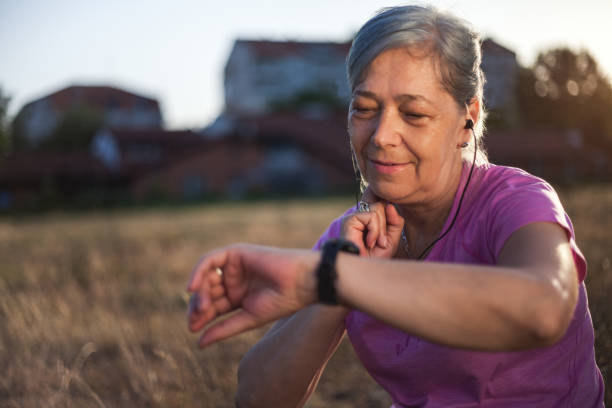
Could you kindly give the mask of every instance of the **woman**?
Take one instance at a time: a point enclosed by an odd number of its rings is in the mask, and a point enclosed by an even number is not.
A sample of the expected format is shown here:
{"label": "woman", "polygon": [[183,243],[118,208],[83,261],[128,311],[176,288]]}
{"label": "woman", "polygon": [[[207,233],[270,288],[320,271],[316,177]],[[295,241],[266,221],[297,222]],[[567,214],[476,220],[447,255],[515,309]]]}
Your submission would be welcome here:
{"label": "woman", "polygon": [[285,250],[245,245],[226,247],[207,254],[195,269],[187,289],[195,293],[189,311],[189,328],[196,332],[217,317],[238,309],[236,314],[206,329],[200,340],[201,347],[282,317],[240,363],[237,402],[238,406],[302,406],[315,387],[325,365],[347,331],[358,356],[374,378],[390,393],[396,407],[469,407],[603,407],[603,381],[594,360],[593,332],[584,285],[586,263],[575,242],[572,226],[552,188],[543,181],[517,169],[489,165],[480,145],[484,121],[482,94],[484,78],[480,69],[480,39],[462,21],[428,7],[407,6],[385,9],[363,26],[354,39],[347,63],[352,94],[348,122],[351,145],[360,172],[367,185],[359,211],[352,209],[333,223],[315,247],[324,251]]}

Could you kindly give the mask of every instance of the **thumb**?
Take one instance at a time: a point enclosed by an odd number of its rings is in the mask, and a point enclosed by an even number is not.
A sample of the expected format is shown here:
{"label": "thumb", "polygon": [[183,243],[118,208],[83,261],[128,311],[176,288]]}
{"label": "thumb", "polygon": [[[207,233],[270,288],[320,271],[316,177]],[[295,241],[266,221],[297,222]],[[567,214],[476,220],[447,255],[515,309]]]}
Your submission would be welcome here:
{"label": "thumb", "polygon": [[250,330],[262,324],[256,319],[256,317],[244,310],[240,310],[229,317],[213,324],[204,331],[199,340],[199,346],[202,348],[206,347],[211,344],[228,338],[240,333]]}
{"label": "thumb", "polygon": [[399,213],[396,208],[392,203],[387,203],[385,207],[385,212],[387,224],[387,233],[391,240],[394,245],[399,241],[404,226],[405,220]]}

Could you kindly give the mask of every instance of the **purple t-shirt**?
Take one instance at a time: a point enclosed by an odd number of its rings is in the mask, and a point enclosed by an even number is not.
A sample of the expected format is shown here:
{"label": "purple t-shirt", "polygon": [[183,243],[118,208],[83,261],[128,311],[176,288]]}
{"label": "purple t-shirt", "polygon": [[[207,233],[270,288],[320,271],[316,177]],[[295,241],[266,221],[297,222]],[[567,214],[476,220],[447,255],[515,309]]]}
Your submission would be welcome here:
{"label": "purple t-shirt", "polygon": [[[505,407],[579,407],[584,408],[603,407],[604,389],[603,380],[594,358],[594,335],[584,282],[586,271],[586,262],[575,242],[573,227],[555,192],[548,183],[519,169],[488,164],[475,167],[454,227],[434,247],[423,261],[481,264],[496,264],[498,255],[509,236],[523,225],[540,221],[557,223],[567,231],[578,273],[579,296],[573,318],[564,337],[553,346],[525,351],[501,352],[485,352],[461,350],[435,344],[387,325],[357,310],[350,311],[345,321],[347,332],[357,355],[370,374],[392,397],[395,407]],[[460,184],[444,230],[454,215],[467,178],[469,167],[464,166]],[[319,247],[325,240],[339,236],[340,231],[340,218],[333,222],[314,247]]]}

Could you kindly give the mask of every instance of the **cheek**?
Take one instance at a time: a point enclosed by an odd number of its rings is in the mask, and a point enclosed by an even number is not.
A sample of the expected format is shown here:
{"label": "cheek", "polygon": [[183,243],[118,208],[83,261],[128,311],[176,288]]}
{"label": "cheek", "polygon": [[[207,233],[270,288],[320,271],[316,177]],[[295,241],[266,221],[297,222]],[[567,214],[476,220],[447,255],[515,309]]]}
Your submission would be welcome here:
{"label": "cheek", "polygon": [[349,120],[349,126],[348,128],[350,144],[353,152],[361,170],[363,170],[363,166],[368,138],[366,129],[362,126],[354,126]]}

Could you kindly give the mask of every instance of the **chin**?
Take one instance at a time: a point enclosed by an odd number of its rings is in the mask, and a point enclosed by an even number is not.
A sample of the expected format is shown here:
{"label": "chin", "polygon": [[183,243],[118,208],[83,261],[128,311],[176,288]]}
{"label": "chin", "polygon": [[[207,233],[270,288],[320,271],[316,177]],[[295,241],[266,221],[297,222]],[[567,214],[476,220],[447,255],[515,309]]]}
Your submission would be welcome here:
{"label": "chin", "polygon": [[403,189],[399,189],[397,183],[390,184],[386,183],[369,183],[368,185],[374,194],[382,200],[387,201],[393,203],[398,203],[414,192],[414,190]]}

